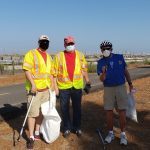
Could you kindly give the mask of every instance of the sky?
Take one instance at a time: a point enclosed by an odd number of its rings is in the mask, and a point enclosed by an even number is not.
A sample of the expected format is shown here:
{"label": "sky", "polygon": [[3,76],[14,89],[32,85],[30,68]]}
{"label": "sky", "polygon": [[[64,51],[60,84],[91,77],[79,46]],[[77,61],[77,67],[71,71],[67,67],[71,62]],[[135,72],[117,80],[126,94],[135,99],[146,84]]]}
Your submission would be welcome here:
{"label": "sky", "polygon": [[99,46],[102,41],[106,40],[110,41],[113,45],[113,51],[117,53],[150,53],[150,0],[1,0],[0,7],[0,54],[25,54],[28,50],[33,49],[38,47],[38,40],[39,36],[45,34],[49,36],[50,42],[50,46],[48,52],[53,54],[65,49],[63,41],[65,36],[72,35],[75,39],[76,45],[76,49],[88,54],[94,54],[100,52]]}

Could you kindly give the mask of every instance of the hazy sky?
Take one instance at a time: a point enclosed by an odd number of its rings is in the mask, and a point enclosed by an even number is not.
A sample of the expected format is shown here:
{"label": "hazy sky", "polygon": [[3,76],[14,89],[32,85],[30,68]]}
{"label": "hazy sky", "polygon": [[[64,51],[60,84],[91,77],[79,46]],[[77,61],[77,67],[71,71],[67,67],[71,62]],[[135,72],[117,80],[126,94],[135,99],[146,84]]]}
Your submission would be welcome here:
{"label": "hazy sky", "polygon": [[70,35],[74,36],[76,41],[76,48],[84,52],[88,52],[93,53],[99,52],[99,45],[101,41],[106,40],[110,41],[113,45],[114,51],[119,52],[126,52],[143,53],[141,52],[149,53],[150,47],[150,0],[1,0],[0,7],[0,54],[7,53],[12,54],[16,53],[23,54],[29,50],[38,47],[38,38],[41,34],[45,34],[49,36],[50,40],[50,47],[48,51],[51,53],[54,53],[64,49],[63,40],[65,36]]}

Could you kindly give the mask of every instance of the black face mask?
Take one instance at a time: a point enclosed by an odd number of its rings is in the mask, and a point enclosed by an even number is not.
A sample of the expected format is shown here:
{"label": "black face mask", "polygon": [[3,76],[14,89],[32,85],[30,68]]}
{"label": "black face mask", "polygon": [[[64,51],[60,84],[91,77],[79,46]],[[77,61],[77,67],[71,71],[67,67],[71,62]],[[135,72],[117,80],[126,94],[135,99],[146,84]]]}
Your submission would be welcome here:
{"label": "black face mask", "polygon": [[43,40],[39,41],[39,47],[44,50],[47,50],[49,46],[49,41],[47,40]]}

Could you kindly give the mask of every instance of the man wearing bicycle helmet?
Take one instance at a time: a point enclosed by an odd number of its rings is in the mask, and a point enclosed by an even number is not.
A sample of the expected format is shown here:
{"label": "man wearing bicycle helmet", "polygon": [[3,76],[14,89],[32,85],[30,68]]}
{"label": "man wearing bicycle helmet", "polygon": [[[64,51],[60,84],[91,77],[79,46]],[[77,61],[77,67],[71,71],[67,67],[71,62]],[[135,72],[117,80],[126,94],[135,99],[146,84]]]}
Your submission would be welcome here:
{"label": "man wearing bicycle helmet", "polygon": [[129,85],[130,92],[133,88],[129,72],[128,72],[126,63],[122,54],[116,54],[112,53],[113,48],[111,43],[107,41],[103,41],[100,45],[100,48],[103,56],[98,62],[97,69],[97,73],[100,77],[100,79],[103,83],[104,87],[104,110],[106,110],[106,117],[107,127],[109,131],[109,132],[105,139],[106,142],[109,143],[114,139],[113,126],[113,110],[116,106],[117,103],[117,108],[119,115],[119,119],[121,132],[120,137],[120,144],[125,145],[127,145],[127,138],[125,133],[126,123],[126,118],[127,98],[127,92],[125,84],[126,79]]}

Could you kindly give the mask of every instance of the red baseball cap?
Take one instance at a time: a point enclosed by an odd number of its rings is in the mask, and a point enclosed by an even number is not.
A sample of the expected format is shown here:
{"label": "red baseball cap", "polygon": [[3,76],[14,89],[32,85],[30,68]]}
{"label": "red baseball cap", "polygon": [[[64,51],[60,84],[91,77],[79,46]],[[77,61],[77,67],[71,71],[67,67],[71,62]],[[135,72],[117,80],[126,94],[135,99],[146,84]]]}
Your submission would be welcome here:
{"label": "red baseball cap", "polygon": [[72,36],[68,36],[64,38],[64,44],[73,43],[75,43],[74,38]]}

